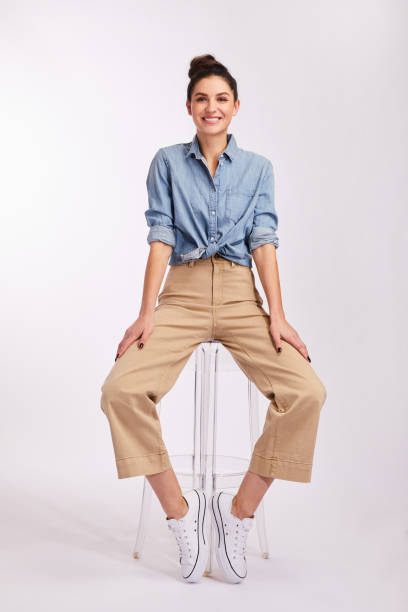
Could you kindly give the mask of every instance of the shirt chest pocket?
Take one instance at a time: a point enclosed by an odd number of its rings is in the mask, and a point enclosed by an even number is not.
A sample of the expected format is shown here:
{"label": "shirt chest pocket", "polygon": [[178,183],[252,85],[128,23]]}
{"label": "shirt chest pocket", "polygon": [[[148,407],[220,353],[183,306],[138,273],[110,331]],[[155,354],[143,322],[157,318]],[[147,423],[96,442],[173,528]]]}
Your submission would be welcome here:
{"label": "shirt chest pocket", "polygon": [[231,188],[226,190],[226,197],[225,212],[226,218],[235,222],[238,222],[239,220],[245,213],[249,208],[251,204],[253,198],[255,194],[249,191],[238,189]]}

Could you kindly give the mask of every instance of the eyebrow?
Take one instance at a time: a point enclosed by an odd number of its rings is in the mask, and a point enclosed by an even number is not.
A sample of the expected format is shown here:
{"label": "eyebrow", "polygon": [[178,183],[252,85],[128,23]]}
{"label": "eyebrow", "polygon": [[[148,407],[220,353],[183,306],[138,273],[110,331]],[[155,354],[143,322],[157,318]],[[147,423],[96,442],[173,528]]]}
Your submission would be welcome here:
{"label": "eyebrow", "polygon": [[[208,94],[201,92],[197,92],[195,95],[195,96],[202,95],[206,96]],[[227,92],[222,92],[217,94],[215,95],[231,95]]]}

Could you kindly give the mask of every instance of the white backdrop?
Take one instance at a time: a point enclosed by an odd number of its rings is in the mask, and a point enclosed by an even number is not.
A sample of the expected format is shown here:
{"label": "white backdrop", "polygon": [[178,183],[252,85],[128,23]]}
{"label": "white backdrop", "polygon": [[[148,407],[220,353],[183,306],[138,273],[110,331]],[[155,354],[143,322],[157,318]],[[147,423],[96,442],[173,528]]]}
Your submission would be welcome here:
{"label": "white backdrop", "polygon": [[[1,535],[1,604],[4,611],[37,610],[163,610],[173,594],[180,609],[206,609],[214,599],[239,611],[268,603],[278,610],[406,610],[407,528],[406,274],[407,228],[407,4],[402,1],[225,1],[221,3],[101,1],[2,1],[0,5],[1,97],[0,171],[2,276]],[[242,106],[230,126],[239,146],[265,155],[274,163],[280,244],[278,257],[285,314],[307,345],[315,369],[329,393],[321,414],[311,484],[275,480],[265,498],[271,552],[268,562],[259,557],[255,530],[250,534],[247,583],[238,587],[225,584],[219,574],[191,588],[179,580],[176,549],[157,498],[144,557],[137,562],[132,556],[143,477],[117,480],[108,422],[100,407],[100,387],[112,365],[123,331],[138,316],[148,247],[144,212],[147,207],[146,176],[150,161],[158,147],[191,140],[196,129],[185,107],[189,59],[201,53],[213,53],[236,77]],[[167,398],[163,427],[172,453],[186,441],[177,437],[177,416],[190,409],[191,371],[185,370]],[[238,414],[243,440],[247,421],[239,385],[231,385],[224,408]]]}

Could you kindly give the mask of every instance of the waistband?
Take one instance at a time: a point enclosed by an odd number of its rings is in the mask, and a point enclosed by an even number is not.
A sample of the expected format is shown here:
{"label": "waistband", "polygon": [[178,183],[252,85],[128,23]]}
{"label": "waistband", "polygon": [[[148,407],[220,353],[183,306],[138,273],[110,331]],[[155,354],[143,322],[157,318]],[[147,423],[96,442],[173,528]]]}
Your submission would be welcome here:
{"label": "waistband", "polygon": [[187,262],[185,263],[190,267],[192,267],[200,263],[211,262],[217,263],[221,262],[225,262],[231,266],[232,267],[239,265],[234,262],[223,257],[217,253],[216,253],[205,259],[201,258]]}

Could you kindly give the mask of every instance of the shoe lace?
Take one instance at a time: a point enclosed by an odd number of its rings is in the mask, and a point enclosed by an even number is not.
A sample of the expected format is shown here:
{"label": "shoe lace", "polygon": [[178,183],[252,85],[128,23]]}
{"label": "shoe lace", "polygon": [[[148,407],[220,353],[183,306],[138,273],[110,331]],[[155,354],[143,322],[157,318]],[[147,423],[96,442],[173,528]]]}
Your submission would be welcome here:
{"label": "shoe lace", "polygon": [[191,540],[197,530],[197,522],[195,519],[193,523],[184,521],[180,518],[177,522],[168,524],[168,528],[174,533],[179,551],[180,564],[181,563],[191,562],[193,557],[190,545]]}
{"label": "shoe lace", "polygon": [[229,529],[226,533],[226,535],[230,535],[233,545],[233,558],[242,557],[246,560],[246,552],[247,540],[248,534],[251,528],[251,524],[244,519],[240,522],[234,522],[229,525]]}

